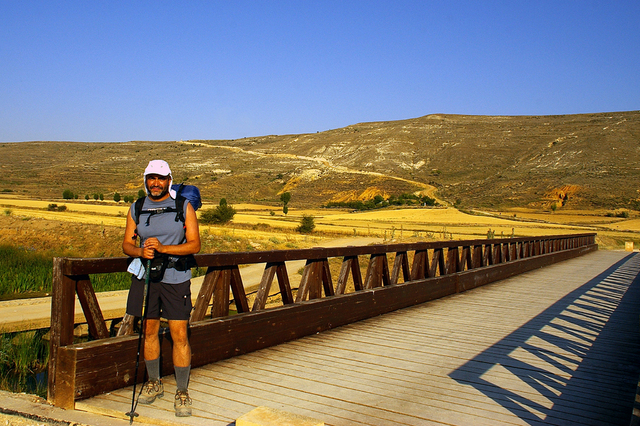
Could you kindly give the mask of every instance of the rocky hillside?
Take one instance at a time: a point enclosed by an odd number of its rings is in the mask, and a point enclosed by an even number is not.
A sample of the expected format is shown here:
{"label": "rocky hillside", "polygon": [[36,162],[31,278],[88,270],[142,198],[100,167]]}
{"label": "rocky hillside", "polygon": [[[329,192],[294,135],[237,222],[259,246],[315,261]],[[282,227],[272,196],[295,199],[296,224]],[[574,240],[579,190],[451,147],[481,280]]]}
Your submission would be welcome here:
{"label": "rocky hillside", "polygon": [[640,111],[554,116],[518,116],[514,117],[435,115],[400,121],[355,124],[344,128],[312,134],[255,137],[235,140],[105,143],[49,142],[8,143],[0,145],[1,190],[48,198],[60,198],[64,189],[70,189],[84,198],[85,194],[102,193],[110,200],[115,192],[134,195],[142,187],[141,172],[149,159],[163,158],[170,162],[176,180],[198,184],[206,201],[215,202],[224,196],[230,202],[277,202],[281,191],[292,193],[291,206],[318,206],[330,201],[342,201],[421,192],[464,207],[557,206],[575,207],[636,208],[640,207]]}

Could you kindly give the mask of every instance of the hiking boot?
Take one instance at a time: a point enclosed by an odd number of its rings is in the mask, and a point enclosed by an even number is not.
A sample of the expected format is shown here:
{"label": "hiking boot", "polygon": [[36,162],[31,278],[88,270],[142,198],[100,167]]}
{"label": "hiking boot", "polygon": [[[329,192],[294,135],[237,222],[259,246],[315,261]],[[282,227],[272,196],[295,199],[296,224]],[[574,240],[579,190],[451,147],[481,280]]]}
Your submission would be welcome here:
{"label": "hiking boot", "polygon": [[164,394],[163,384],[161,380],[150,380],[144,384],[141,392],[138,398],[138,402],[141,404],[150,404],[154,402],[156,398],[162,398]]}
{"label": "hiking boot", "polygon": [[187,390],[183,391],[179,390],[176,392],[174,404],[175,414],[176,417],[187,417],[192,415],[192,407],[191,409],[192,401],[189,395]]}

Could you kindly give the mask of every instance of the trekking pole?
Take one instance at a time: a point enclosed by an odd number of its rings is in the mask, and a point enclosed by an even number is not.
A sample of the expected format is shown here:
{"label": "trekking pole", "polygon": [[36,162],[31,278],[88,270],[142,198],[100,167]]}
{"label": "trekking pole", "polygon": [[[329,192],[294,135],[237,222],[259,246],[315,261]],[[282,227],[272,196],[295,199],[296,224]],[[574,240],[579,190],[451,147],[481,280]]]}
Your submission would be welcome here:
{"label": "trekking pole", "polygon": [[145,284],[143,290],[143,301],[141,325],[138,338],[137,353],[135,370],[131,408],[130,412],[124,414],[130,418],[130,426],[133,422],[133,418],[139,416],[135,411],[137,406],[136,393],[137,378],[139,369],[139,362],[140,358],[142,337],[144,332],[146,315],[148,300],[148,290],[150,279],[149,277],[150,273],[150,265],[151,261],[149,258],[146,263],[145,278]]}

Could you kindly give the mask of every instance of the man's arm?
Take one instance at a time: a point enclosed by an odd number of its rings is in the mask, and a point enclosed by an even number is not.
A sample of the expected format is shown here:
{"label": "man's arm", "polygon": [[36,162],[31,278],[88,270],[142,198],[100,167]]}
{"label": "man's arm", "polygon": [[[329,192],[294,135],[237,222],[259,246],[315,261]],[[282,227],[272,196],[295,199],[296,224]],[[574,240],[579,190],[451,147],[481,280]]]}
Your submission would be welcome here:
{"label": "man's arm", "polygon": [[137,227],[136,224],[131,215],[131,211],[128,212],[125,233],[122,245],[123,253],[131,257],[141,257],[151,259],[154,257],[154,249],[150,248],[138,247],[136,244],[136,236],[135,232]]}

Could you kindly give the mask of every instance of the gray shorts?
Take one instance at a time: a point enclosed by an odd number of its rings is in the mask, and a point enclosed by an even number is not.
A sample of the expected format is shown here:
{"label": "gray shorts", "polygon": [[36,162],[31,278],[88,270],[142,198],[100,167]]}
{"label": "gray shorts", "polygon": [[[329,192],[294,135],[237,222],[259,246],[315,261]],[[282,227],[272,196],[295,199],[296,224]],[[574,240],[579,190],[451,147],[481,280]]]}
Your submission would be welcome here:
{"label": "gray shorts", "polygon": [[[146,318],[164,318],[168,320],[189,320],[192,311],[191,292],[190,288],[191,280],[178,284],[167,284],[162,282],[156,283],[149,282],[148,306],[146,313]],[[141,317],[142,315],[143,296],[145,281],[133,276],[130,290],[128,295],[126,312],[131,315]]]}

